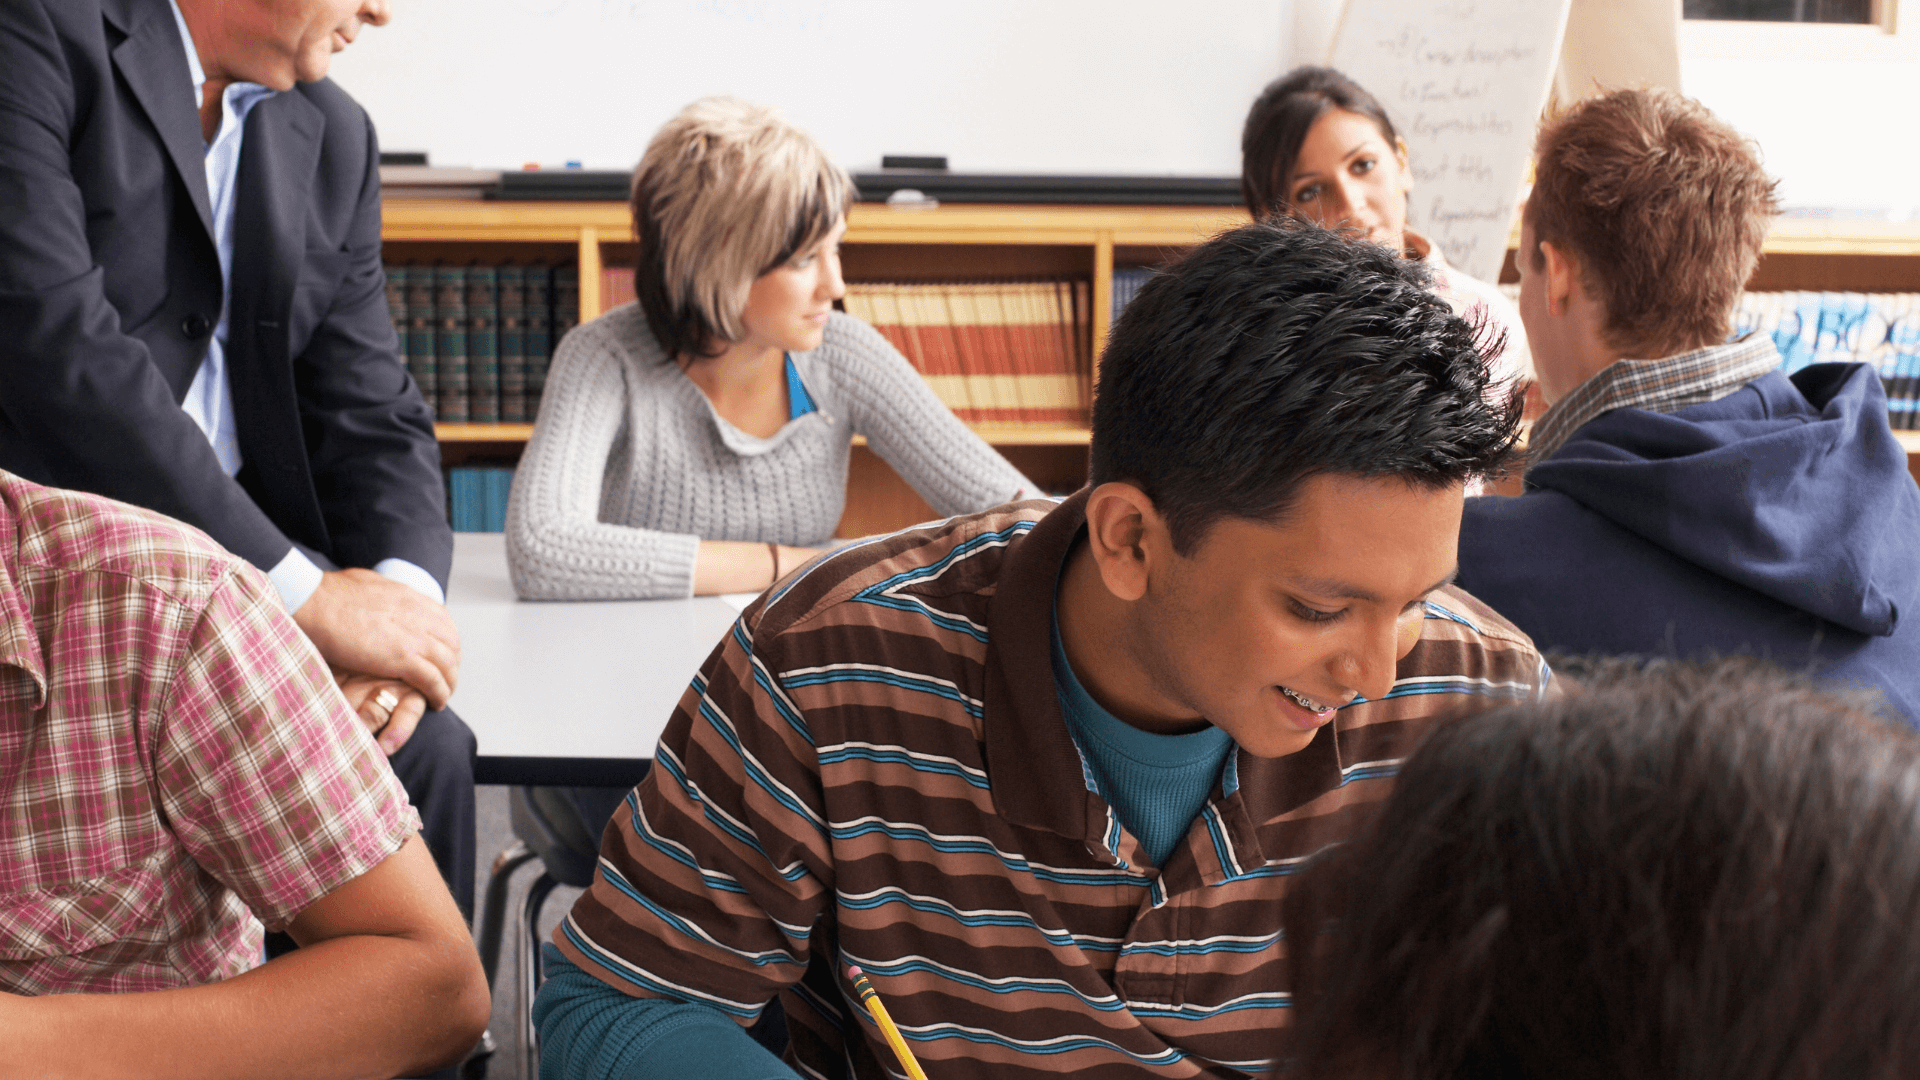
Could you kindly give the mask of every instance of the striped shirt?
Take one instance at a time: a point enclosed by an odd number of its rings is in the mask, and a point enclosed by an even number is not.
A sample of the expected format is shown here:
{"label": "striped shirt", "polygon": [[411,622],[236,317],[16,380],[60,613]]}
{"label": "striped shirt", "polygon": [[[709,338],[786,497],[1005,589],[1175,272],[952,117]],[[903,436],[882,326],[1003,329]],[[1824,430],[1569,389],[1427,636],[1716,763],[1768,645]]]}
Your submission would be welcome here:
{"label": "striped shirt", "polygon": [[1543,461],[1565,444],[1581,427],[1609,411],[1630,407],[1664,414],[1720,399],[1781,366],[1781,359],[1770,336],[1752,333],[1741,340],[1656,360],[1619,360],[1584,382],[1547,410],[1534,425],[1529,440],[1529,462]]}
{"label": "striped shirt", "polygon": [[104,498],[45,488],[0,472],[0,993],[32,994],[152,991],[219,981],[259,964],[263,923],[282,928],[311,903],[387,858],[418,828],[418,819],[379,750],[347,705],[326,668],[259,571],[185,524]]}
{"label": "striped shirt", "polygon": [[1084,520],[1084,494],[1060,504],[1024,502],[847,547],[789,578],[744,614],[685,694],[659,745],[655,767],[608,829],[595,882],[555,933],[556,944],[579,967],[628,994],[705,1003],[747,1024],[778,994],[788,1017],[789,1062],[805,1077],[899,1075],[891,1054],[854,996],[845,968],[862,967],[931,1076],[1008,1078],[1078,1071],[1177,1077],[1259,1074],[1271,1065],[1289,1004],[1278,904],[1289,873],[1384,798],[1399,760],[1432,721],[1539,693],[1549,675],[1527,637],[1457,589],[1438,593],[1390,697],[1348,706],[1303,752],[1275,760],[1231,753],[1207,802],[1163,867],[1156,869],[1097,792],[1060,712],[1048,649],[1056,580]]}

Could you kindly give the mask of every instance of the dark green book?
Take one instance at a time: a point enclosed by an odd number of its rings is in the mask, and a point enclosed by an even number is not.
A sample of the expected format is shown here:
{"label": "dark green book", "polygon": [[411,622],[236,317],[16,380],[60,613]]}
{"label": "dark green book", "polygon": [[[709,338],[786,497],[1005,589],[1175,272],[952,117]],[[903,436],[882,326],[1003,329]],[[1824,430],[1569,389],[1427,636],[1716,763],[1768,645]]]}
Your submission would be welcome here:
{"label": "dark green book", "polygon": [[407,336],[407,366],[430,410],[438,414],[438,396],[435,300],[435,272],[433,268],[416,266],[408,269],[406,285],[407,309],[409,328]]}
{"label": "dark green book", "polygon": [[543,394],[546,374],[551,362],[551,351],[557,349],[569,331],[578,325],[580,304],[578,271],[576,267],[556,267],[553,272],[551,348],[546,362],[541,364],[536,378],[530,371],[529,393],[537,410],[539,397]]}
{"label": "dark green book", "polygon": [[497,270],[491,266],[473,266],[467,272],[468,357],[470,420],[476,423],[498,423],[501,419],[501,384],[499,355]]}
{"label": "dark green book", "polygon": [[540,393],[543,388],[553,342],[552,329],[552,269],[544,266],[526,267],[526,295],[525,368],[527,411],[529,420],[537,420]]}
{"label": "dark green book", "polygon": [[532,419],[527,407],[526,325],[526,269],[518,266],[498,267],[499,323],[499,362],[502,422],[525,423]]}
{"label": "dark green book", "polygon": [[466,267],[441,267],[435,269],[436,356],[438,367],[438,419],[444,422],[463,423],[469,420]]}

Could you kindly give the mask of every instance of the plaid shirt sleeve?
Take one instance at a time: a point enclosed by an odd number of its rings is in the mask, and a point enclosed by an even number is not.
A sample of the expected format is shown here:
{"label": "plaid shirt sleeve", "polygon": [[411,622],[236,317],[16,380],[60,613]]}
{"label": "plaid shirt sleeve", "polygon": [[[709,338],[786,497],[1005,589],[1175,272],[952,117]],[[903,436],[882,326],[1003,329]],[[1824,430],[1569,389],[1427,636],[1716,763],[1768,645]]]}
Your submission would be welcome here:
{"label": "plaid shirt sleeve", "polygon": [[398,850],[420,822],[379,749],[349,708],[326,667],[257,570],[242,564],[218,586],[190,634],[159,719],[154,766],[161,803],[181,841],[201,867],[235,892],[269,929],[281,929],[308,905],[370,869]]}

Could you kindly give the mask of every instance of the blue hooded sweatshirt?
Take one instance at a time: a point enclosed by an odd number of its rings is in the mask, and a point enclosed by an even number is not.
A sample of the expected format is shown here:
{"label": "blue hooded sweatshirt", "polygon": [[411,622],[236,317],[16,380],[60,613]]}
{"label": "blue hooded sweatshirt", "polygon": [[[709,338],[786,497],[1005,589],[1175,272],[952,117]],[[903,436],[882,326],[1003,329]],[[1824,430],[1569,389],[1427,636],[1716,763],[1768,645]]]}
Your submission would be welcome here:
{"label": "blue hooded sweatshirt", "polygon": [[1544,651],[1698,657],[1738,653],[1759,656],[1831,683],[1876,687],[1911,723],[1920,719],[1920,491],[1888,426],[1885,400],[1876,372],[1859,364],[1818,364],[1792,374],[1770,373],[1722,399],[1665,415],[1626,407],[1599,416],[1528,473],[1524,496],[1469,498],[1461,531],[1459,584],[1525,630]]}

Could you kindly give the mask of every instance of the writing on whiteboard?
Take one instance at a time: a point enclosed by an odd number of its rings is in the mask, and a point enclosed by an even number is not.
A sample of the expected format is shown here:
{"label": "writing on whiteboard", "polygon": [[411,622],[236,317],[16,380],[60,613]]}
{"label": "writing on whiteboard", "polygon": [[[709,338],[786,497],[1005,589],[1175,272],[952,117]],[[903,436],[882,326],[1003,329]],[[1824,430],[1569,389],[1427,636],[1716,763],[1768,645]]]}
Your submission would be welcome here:
{"label": "writing on whiteboard", "polygon": [[1453,265],[1476,277],[1492,281],[1499,271],[1537,119],[1546,97],[1570,0],[1463,0],[1413,5],[1400,0],[1348,0],[1330,62],[1379,97],[1408,146],[1414,189],[1409,201],[1409,224],[1433,241]]}

